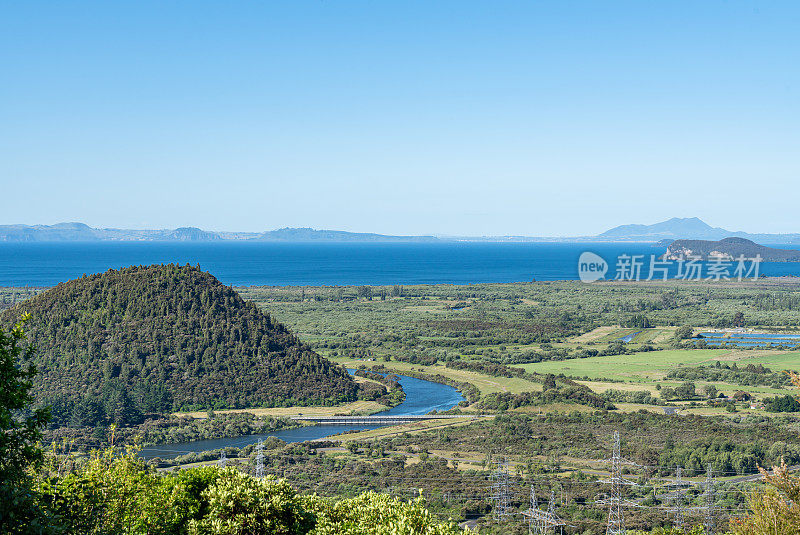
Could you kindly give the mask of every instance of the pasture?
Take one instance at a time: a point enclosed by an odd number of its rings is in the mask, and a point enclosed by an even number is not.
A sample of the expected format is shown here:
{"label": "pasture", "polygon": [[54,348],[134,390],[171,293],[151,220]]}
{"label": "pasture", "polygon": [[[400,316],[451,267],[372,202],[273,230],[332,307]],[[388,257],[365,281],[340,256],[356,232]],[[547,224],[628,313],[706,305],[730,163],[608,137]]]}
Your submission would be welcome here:
{"label": "pasture", "polygon": [[715,361],[736,362],[740,367],[749,364],[761,364],[774,370],[800,370],[800,351],[754,350],[703,349],[696,350],[666,350],[607,356],[523,364],[517,366],[531,372],[560,374],[575,377],[587,377],[595,379],[610,379],[645,383],[662,380],[671,369],[681,366],[704,366],[713,365]]}

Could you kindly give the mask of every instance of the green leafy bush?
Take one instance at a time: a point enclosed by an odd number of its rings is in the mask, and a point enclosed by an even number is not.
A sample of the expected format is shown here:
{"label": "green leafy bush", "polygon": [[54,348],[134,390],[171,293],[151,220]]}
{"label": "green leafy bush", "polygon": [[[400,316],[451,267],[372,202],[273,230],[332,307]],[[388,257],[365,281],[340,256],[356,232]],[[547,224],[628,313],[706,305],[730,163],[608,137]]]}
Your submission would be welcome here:
{"label": "green leafy bush", "polygon": [[435,521],[421,498],[408,502],[382,494],[368,492],[355,498],[335,502],[315,497],[308,498],[309,506],[316,511],[319,520],[317,526],[309,535],[448,535],[469,532],[459,530],[453,523],[440,524]]}
{"label": "green leafy bush", "polygon": [[461,533],[453,523],[439,524],[432,516],[421,499],[408,502],[371,492],[347,500],[337,501],[316,496],[302,496],[285,480],[270,476],[259,479],[232,468],[202,467],[171,473],[158,472],[141,460],[133,449],[122,455],[115,455],[111,448],[94,454],[88,461],[62,475],[58,473],[63,466],[63,457],[50,457],[49,471],[40,477],[37,489],[42,507],[46,509],[51,520],[50,530],[59,533],[142,535],[244,535],[267,533],[273,535],[331,535],[335,534],[384,535],[445,535]]}
{"label": "green leafy bush", "polygon": [[193,535],[209,534],[222,535],[240,535],[262,533],[268,533],[278,535],[302,535],[308,533],[316,524],[316,517],[313,512],[305,510],[303,500],[285,480],[279,480],[273,476],[258,479],[240,472],[233,468],[220,470],[216,480],[202,492],[202,499],[207,505],[207,512],[200,519],[192,519],[188,526],[188,532]]}

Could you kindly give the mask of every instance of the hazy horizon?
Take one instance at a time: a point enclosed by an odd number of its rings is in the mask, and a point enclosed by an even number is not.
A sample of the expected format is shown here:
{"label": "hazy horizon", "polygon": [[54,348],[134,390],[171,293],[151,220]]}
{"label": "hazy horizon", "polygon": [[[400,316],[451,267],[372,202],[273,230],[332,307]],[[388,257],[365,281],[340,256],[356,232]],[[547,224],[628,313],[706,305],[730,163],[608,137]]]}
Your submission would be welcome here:
{"label": "hazy horizon", "polygon": [[[215,229],[205,228],[190,224],[186,224],[175,227],[145,228],[131,228],[115,226],[100,227],[88,225],[93,228],[104,229],[151,231],[174,230],[178,228],[199,228],[200,230],[218,233],[259,233],[287,229],[303,229],[310,228],[317,231],[339,231],[369,234],[381,234],[368,229],[362,230],[354,230],[320,227],[281,227],[253,230],[231,229]],[[395,236],[430,236],[446,238],[451,237],[457,238],[462,237],[493,237],[516,236],[550,238],[572,238],[593,237],[612,229],[598,229],[584,234],[566,235],[530,235],[509,233],[499,234],[442,234],[432,233],[410,234],[391,234]],[[78,224],[87,224],[82,221],[64,221],[51,224],[37,223],[0,223],[0,226],[20,224],[30,226],[80,223]],[[723,229],[732,233],[764,234],[774,234],[767,232],[743,228]],[[622,225],[635,225],[639,224],[648,225],[666,222],[666,221],[652,222],[629,222]],[[699,220],[713,228],[723,228],[709,223],[701,218],[691,218]],[[799,234],[800,230],[794,232],[782,233],[780,234]]]}

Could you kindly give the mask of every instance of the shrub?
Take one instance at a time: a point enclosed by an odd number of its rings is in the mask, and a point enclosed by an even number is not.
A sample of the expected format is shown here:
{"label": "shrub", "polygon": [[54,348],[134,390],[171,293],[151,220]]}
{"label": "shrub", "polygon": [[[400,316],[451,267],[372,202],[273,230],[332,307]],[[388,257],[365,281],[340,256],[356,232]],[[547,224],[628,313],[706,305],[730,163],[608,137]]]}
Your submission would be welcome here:
{"label": "shrub", "polygon": [[331,535],[335,534],[394,535],[449,535],[461,532],[453,523],[438,524],[419,499],[409,502],[370,492],[352,499],[337,501],[316,496],[300,496],[285,480],[270,476],[259,479],[230,468],[200,467],[169,474],[157,472],[140,459],[133,448],[119,456],[109,449],[94,453],[90,459],[62,476],[58,475],[61,460],[51,456],[50,472],[40,476],[37,490],[52,525],[40,530],[36,533],[61,533],[147,535],[245,535],[267,533],[274,535]]}
{"label": "shrub", "polygon": [[279,480],[273,476],[258,479],[240,472],[233,468],[220,470],[217,480],[202,492],[202,498],[207,504],[208,511],[201,519],[189,521],[189,534],[241,535],[259,533],[268,533],[278,535],[302,535],[308,533],[316,524],[314,515],[303,508],[303,501],[285,480]]}
{"label": "shrub", "polygon": [[750,495],[748,502],[750,512],[747,516],[732,519],[731,524],[734,533],[738,535],[756,535],[800,533],[800,484],[800,478],[790,475],[786,463],[782,462],[780,467],[774,467],[774,475],[769,475],[765,470],[761,470],[768,488]]}
{"label": "shrub", "polygon": [[355,498],[336,502],[314,496],[307,498],[308,507],[318,514],[318,525],[309,535],[452,535],[470,532],[461,530],[451,522],[443,524],[437,523],[425,507],[422,497],[408,503],[381,493],[367,492]]}

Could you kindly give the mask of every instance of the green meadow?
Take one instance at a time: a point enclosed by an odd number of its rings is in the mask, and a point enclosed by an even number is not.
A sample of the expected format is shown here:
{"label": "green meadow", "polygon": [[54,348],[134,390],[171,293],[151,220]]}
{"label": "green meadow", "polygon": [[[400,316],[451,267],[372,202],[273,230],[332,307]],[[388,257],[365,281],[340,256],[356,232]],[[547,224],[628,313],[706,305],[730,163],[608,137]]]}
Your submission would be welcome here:
{"label": "green meadow", "polygon": [[610,379],[632,382],[648,382],[662,379],[671,369],[682,366],[704,366],[713,365],[715,361],[736,362],[739,367],[749,364],[761,364],[774,370],[800,370],[800,352],[796,351],[789,352],[712,349],[700,349],[698,350],[665,350],[619,355],[523,364],[517,366],[531,372],[562,374],[569,376]]}

